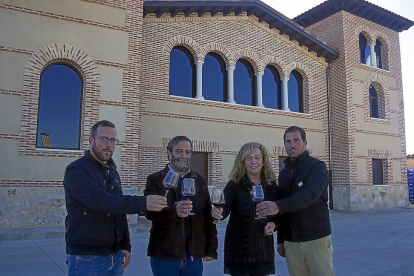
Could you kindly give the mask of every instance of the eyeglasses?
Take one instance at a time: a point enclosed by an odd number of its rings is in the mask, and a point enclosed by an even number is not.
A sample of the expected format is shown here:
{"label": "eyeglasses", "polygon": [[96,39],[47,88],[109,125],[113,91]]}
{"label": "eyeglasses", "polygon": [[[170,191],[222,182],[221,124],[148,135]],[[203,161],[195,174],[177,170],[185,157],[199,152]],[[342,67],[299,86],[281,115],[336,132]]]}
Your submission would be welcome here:
{"label": "eyeglasses", "polygon": [[101,136],[99,137],[98,137],[101,143],[105,143],[105,144],[109,142],[111,144],[115,144],[119,143],[119,140],[115,138],[109,138],[105,136]]}
{"label": "eyeglasses", "polygon": [[254,160],[255,162],[259,162],[262,158],[262,156],[257,156],[251,157],[253,156],[249,156],[245,158],[245,161],[249,163],[250,163]]}

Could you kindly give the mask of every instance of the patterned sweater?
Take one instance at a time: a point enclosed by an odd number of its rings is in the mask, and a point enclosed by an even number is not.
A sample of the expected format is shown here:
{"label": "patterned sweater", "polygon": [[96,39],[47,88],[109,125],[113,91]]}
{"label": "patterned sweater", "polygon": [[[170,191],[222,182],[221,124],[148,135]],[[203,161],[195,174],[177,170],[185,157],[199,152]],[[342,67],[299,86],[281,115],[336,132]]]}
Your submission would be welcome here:
{"label": "patterned sweater", "polygon": [[[254,183],[246,176],[237,183],[231,180],[227,184],[224,190],[226,204],[223,208],[223,217],[230,216],[226,231],[224,249],[224,259],[225,273],[227,267],[245,267],[261,265],[266,265],[270,268],[268,274],[274,273],[274,260],[275,256],[274,251],[274,242],[273,235],[265,235],[264,230],[267,223],[276,219],[270,216],[265,219],[255,219],[255,210],[256,206],[253,201],[251,193]],[[270,186],[263,180],[261,184],[263,188],[266,200],[274,201],[278,199],[278,187],[274,181]]]}

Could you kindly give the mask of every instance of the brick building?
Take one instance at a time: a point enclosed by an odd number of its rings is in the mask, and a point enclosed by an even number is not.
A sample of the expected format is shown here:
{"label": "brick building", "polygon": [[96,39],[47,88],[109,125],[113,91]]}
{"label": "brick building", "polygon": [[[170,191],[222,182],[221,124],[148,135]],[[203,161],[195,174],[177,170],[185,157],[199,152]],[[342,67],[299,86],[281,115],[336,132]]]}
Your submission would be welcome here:
{"label": "brick building", "polygon": [[328,164],[332,174],[330,190],[332,208],[342,210],[359,210],[378,207],[404,206],[408,204],[404,123],[404,110],[398,33],[411,27],[414,22],[362,0],[329,0],[291,20],[258,0],[230,1],[54,0],[2,0],[0,4],[0,152],[3,163],[0,169],[0,228],[10,228],[63,225],[65,213],[62,182],[65,166],[82,155],[88,147],[89,130],[98,119],[109,119],[116,124],[120,143],[114,155],[127,194],[140,194],[148,174],[162,168],[167,161],[165,152],[166,144],[174,135],[187,135],[194,143],[193,166],[204,174],[210,185],[225,185],[236,153],[246,141],[262,142],[271,152],[273,167],[277,173],[285,154],[283,147],[283,133],[287,126],[298,125],[307,131],[309,152]]}

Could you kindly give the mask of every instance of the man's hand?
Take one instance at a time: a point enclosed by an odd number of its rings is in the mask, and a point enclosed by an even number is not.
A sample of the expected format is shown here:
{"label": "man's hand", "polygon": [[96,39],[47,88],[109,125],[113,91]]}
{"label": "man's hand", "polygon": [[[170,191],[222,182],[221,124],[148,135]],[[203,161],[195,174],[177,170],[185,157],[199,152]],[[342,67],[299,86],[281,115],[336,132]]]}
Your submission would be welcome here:
{"label": "man's hand", "polygon": [[280,256],[285,258],[286,257],[286,253],[285,248],[283,243],[279,243],[281,244],[278,244],[277,251],[278,252]]}
{"label": "man's hand", "polygon": [[205,260],[206,262],[209,261],[216,260],[212,257],[207,256],[202,259],[204,263]]}
{"label": "man's hand", "polygon": [[176,213],[178,217],[187,217],[188,215],[187,213],[191,211],[192,209],[192,202],[189,200],[182,200],[184,201],[179,201],[176,205]]}
{"label": "man's hand", "polygon": [[157,195],[148,195],[146,198],[146,203],[147,211],[159,211],[163,209],[167,203],[167,199],[165,197]]}
{"label": "man's hand", "polygon": [[213,206],[211,212],[211,216],[214,218],[219,220],[223,218],[222,214],[223,210],[221,207],[217,208]]}
{"label": "man's hand", "polygon": [[264,216],[275,215],[279,212],[279,208],[275,202],[268,201],[264,201],[260,203],[259,203],[256,208],[256,214],[260,216]]}
{"label": "man's hand", "polygon": [[265,227],[265,234],[268,235],[272,235],[275,229],[275,224],[272,222],[268,222]]}
{"label": "man's hand", "polygon": [[122,267],[122,271],[123,270],[130,264],[131,254],[129,251],[125,250],[120,250],[123,254],[125,259],[124,264],[123,262],[121,269]]}

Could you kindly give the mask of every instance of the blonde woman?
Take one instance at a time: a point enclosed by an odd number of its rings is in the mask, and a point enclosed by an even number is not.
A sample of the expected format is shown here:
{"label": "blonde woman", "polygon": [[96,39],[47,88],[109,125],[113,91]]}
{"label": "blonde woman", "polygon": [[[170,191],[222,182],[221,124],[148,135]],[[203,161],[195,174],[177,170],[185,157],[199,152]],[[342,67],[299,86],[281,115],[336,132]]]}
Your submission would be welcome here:
{"label": "blonde woman", "polygon": [[250,275],[261,276],[275,274],[274,253],[274,246],[273,233],[275,229],[274,217],[267,217],[259,219],[256,218],[256,207],[252,199],[252,189],[254,185],[261,185],[264,192],[264,200],[270,201],[274,201],[278,199],[278,189],[274,172],[273,172],[268,151],[261,143],[251,142],[243,145],[237,155],[230,176],[231,180],[227,184],[224,190],[225,204],[222,209],[213,207],[212,212],[212,216],[217,219],[224,219],[230,215],[229,221],[226,230],[224,249],[224,273],[234,276],[241,276]]}

